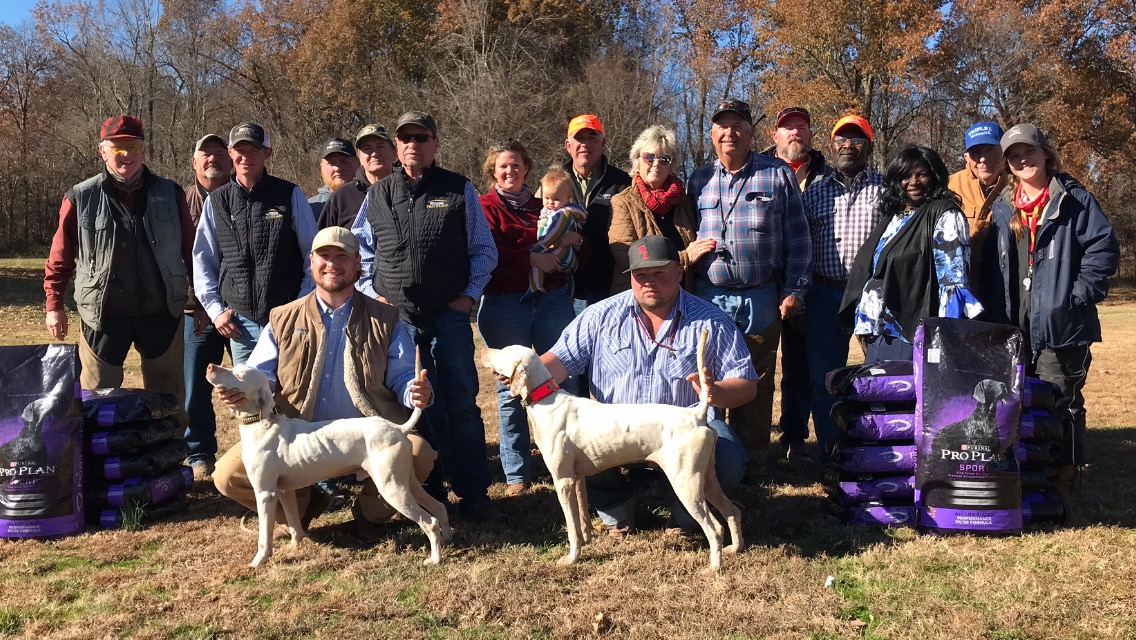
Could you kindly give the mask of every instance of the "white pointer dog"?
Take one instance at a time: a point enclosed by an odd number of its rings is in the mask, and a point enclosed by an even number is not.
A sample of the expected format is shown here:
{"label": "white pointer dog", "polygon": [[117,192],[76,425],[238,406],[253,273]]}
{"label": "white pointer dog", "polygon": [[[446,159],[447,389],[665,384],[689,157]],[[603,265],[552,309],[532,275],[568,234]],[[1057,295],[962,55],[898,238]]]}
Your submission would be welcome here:
{"label": "white pointer dog", "polygon": [[723,530],[707,506],[707,500],[726,518],[732,542],[724,551],[734,554],[743,548],[739,508],[726,497],[715,475],[715,447],[718,435],[707,426],[707,383],[703,371],[703,354],[708,331],[702,333],[696,357],[703,391],[700,404],[693,409],[659,404],[618,405],[603,404],[560,391],[534,349],[516,345],[497,350],[486,350],[483,363],[507,381],[511,395],[522,397],[526,404],[529,423],[553,480],[567,523],[569,553],[558,562],[571,565],[579,558],[581,544],[589,541],[592,533],[584,477],[613,467],[644,462],[654,463],[665,473],[681,503],[701,527],[710,544],[710,569],[720,570]]}
{"label": "white pointer dog", "polygon": [[424,490],[414,474],[411,443],[406,436],[422,414],[417,407],[402,426],[377,417],[310,422],[274,414],[275,402],[266,376],[257,369],[242,365],[230,369],[210,364],[205,377],[216,387],[240,389],[246,400],[237,410],[242,419],[240,430],[243,463],[256,496],[259,525],[258,551],[249,566],[258,567],[271,558],[274,523],[278,498],[286,516],[292,547],[305,537],[294,492],[321,480],[353,473],[361,480],[369,476],[373,479],[380,495],[397,511],[420,526],[429,538],[432,553],[425,564],[436,564],[441,560],[440,545],[450,540],[451,532],[445,507]]}

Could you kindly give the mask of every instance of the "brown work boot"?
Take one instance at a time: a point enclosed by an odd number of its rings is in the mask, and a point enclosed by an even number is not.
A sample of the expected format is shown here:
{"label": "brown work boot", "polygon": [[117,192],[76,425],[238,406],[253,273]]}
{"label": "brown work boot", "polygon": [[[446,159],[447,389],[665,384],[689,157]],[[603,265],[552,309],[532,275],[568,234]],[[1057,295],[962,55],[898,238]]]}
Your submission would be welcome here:
{"label": "brown work boot", "polygon": [[517,497],[525,494],[530,487],[530,484],[526,482],[521,482],[517,483],[510,483],[508,484],[504,493],[506,497]]}
{"label": "brown work boot", "polygon": [[193,482],[212,482],[212,475],[215,469],[215,462],[211,460],[196,460],[190,464],[193,475]]}

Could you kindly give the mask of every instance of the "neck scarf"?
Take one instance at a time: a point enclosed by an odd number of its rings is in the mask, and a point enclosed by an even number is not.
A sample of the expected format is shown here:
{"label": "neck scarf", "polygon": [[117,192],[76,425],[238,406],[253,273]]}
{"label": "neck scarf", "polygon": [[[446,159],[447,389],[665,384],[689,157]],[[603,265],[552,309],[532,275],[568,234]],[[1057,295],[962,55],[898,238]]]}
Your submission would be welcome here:
{"label": "neck scarf", "polygon": [[661,188],[653,189],[643,181],[640,176],[636,173],[634,181],[644,202],[652,213],[657,216],[663,216],[670,213],[684,195],[683,183],[673,175],[668,176]]}
{"label": "neck scarf", "polygon": [[1033,258],[1032,254],[1034,249],[1037,227],[1041,213],[1048,202],[1050,194],[1047,186],[1032,198],[1026,196],[1023,187],[1019,185],[1014,198],[1015,207],[1019,210],[1022,217],[1023,224],[1029,231],[1029,263],[1032,268]]}
{"label": "neck scarf", "polygon": [[522,185],[521,191],[517,193],[504,190],[498,185],[493,186],[497,194],[507,209],[514,213],[517,213],[528,210],[525,207],[533,197],[528,185]]}

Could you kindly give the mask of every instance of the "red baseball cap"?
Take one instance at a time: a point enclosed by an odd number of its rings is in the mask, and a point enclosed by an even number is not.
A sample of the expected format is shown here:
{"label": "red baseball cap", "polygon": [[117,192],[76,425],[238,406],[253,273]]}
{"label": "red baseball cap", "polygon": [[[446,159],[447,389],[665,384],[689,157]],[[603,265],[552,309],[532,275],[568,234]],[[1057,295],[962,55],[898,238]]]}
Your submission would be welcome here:
{"label": "red baseball cap", "polygon": [[848,115],[839,119],[832,130],[832,135],[835,136],[837,131],[844,126],[848,125],[852,125],[861,129],[863,133],[867,136],[868,140],[874,142],[873,137],[873,132],[867,120],[861,116],[855,115]]}
{"label": "red baseball cap", "polygon": [[779,126],[783,120],[791,116],[796,115],[803,117],[807,124],[811,127],[811,117],[807,109],[797,106],[791,106],[781,109],[777,114],[775,120],[775,126]]}
{"label": "red baseball cap", "polygon": [[590,114],[583,114],[575,117],[569,122],[567,134],[569,138],[573,137],[575,133],[583,129],[593,129],[603,136],[604,132],[602,124],[598,116]]}
{"label": "red baseball cap", "polygon": [[143,126],[140,120],[130,115],[120,115],[108,118],[103,124],[100,130],[100,139],[105,140],[119,138],[128,138],[145,139]]}

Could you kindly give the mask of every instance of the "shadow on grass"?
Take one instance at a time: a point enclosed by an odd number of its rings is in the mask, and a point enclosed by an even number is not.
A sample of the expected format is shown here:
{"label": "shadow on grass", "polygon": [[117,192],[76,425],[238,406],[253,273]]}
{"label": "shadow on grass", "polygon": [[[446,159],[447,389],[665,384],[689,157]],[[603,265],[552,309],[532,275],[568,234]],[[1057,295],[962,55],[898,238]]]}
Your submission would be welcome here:
{"label": "shadow on grass", "polygon": [[28,305],[42,305],[44,301],[44,272],[42,267],[36,269],[0,266],[0,291],[4,292],[4,302],[5,306]]}
{"label": "shadow on grass", "polygon": [[1136,427],[1117,427],[1113,428],[1090,428],[1084,438],[1088,464],[1076,489],[1077,509],[1088,522],[1132,528],[1136,526],[1136,468],[1132,465],[1136,456]]}

